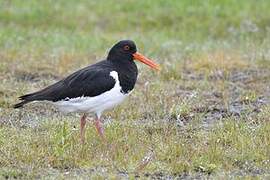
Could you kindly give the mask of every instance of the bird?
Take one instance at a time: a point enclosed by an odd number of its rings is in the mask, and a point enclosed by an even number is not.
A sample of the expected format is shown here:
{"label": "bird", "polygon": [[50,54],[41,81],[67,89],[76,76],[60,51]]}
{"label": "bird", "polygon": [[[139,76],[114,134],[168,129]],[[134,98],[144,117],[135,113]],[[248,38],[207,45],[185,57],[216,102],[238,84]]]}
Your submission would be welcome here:
{"label": "bird", "polygon": [[102,113],[106,110],[111,109],[119,104],[130,94],[134,87],[137,80],[138,70],[134,60],[137,60],[147,65],[156,70],[160,70],[160,65],[152,61],[152,60],[137,52],[137,48],[135,42],[131,40],[122,40],[118,42],[110,49],[106,59],[76,71],[59,81],[39,91],[18,97],[21,101],[13,106],[15,108],[21,108],[26,104],[34,101],[49,102],[57,107],[59,111],[66,113],[81,113],[82,115],[80,121],[80,139],[81,143],[85,143],[85,131],[86,119],[89,114],[95,114],[95,119],[94,123],[98,134],[101,138],[105,139],[101,118]]}

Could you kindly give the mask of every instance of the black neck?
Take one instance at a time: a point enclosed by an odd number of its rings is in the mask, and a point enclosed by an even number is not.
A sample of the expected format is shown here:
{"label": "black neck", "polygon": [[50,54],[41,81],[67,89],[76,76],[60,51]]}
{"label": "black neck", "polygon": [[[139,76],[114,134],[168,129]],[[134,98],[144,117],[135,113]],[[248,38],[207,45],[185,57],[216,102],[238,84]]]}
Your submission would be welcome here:
{"label": "black neck", "polygon": [[138,71],[137,67],[133,59],[133,57],[122,56],[117,56],[117,58],[110,58],[110,56],[108,56],[107,60],[113,63],[113,64],[115,68],[118,73],[120,84],[121,88],[122,86],[122,91],[125,93],[127,93],[133,89],[135,85],[137,79]]}

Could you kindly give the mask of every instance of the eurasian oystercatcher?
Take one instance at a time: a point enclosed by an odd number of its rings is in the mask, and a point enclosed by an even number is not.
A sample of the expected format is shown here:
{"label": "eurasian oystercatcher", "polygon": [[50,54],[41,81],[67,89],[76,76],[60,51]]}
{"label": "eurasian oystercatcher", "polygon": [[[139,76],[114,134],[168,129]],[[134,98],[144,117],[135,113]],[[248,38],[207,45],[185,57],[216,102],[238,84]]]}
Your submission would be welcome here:
{"label": "eurasian oystercatcher", "polygon": [[157,70],[160,69],[159,65],[137,52],[136,44],[130,40],[122,40],[114,45],[110,50],[106,59],[77,71],[63,79],[39,91],[21,96],[19,98],[21,102],[14,105],[14,108],[19,108],[28,103],[34,101],[48,101],[55,105],[61,111],[66,113],[75,112],[83,113],[80,122],[80,132],[81,142],[84,143],[86,118],[89,113],[95,113],[96,117],[95,126],[99,135],[104,139],[104,131],[100,119],[103,111],[114,107],[123,101],[130,93],[136,83],[138,72],[134,59],[138,60]]}

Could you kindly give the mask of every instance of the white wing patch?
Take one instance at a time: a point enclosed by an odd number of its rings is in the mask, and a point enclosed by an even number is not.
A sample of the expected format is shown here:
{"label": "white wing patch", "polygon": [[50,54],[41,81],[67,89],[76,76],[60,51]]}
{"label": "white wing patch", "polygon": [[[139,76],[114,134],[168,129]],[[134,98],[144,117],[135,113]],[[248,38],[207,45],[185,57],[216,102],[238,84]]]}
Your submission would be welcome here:
{"label": "white wing patch", "polygon": [[115,71],[111,71],[110,74],[110,76],[112,76],[116,82],[117,83],[118,82],[119,84],[118,73]]}

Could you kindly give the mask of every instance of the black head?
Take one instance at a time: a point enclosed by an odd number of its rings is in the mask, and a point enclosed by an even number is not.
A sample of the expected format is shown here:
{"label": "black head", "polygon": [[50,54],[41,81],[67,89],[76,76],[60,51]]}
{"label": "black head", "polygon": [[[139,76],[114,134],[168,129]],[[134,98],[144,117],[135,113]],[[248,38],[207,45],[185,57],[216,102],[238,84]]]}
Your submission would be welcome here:
{"label": "black head", "polygon": [[107,59],[111,60],[118,59],[131,60],[129,61],[133,60],[133,54],[137,52],[137,50],[136,46],[134,42],[130,40],[122,40],[117,43],[111,48],[109,52],[108,57]]}
{"label": "black head", "polygon": [[115,62],[113,63],[124,64],[135,64],[133,60],[137,60],[157,70],[160,70],[160,66],[149,59],[143,55],[137,52],[137,50],[136,46],[134,42],[130,40],[124,40],[120,41],[113,46],[109,52],[107,59],[108,60]]}

